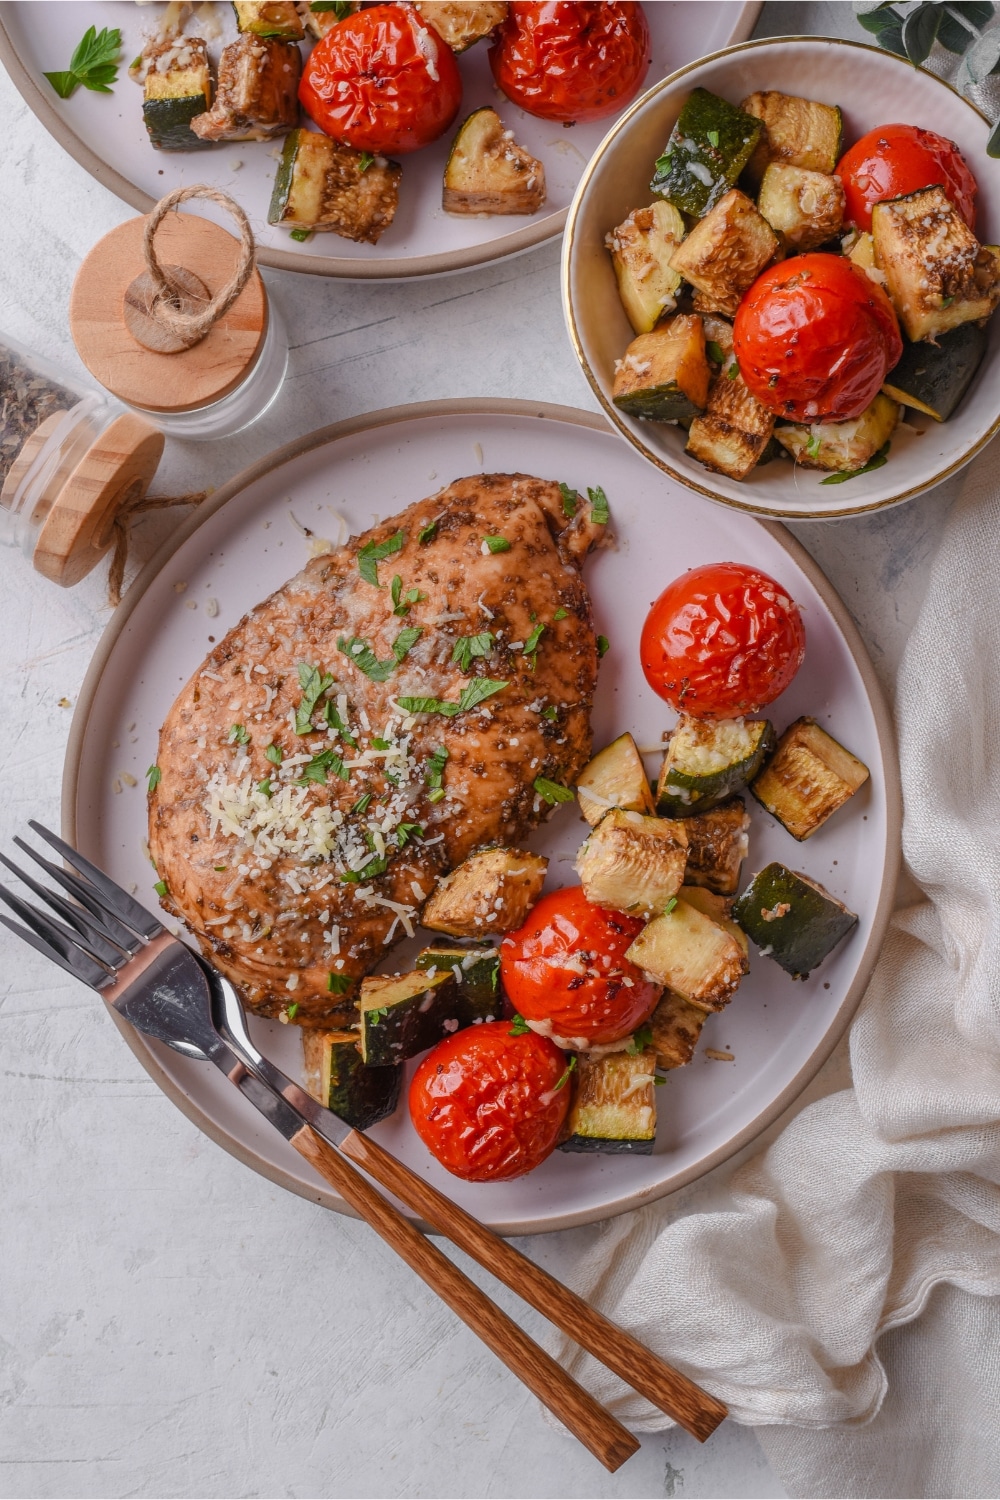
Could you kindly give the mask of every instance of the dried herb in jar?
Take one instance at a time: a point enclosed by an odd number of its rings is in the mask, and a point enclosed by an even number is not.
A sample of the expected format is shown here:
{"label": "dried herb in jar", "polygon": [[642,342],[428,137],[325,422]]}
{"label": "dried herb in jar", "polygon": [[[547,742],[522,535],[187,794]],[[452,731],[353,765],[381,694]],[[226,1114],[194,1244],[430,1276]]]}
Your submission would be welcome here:
{"label": "dried herb in jar", "polygon": [[70,409],[80,399],[77,395],[43,377],[24,363],[13,350],[0,343],[0,486],[26,440],[44,420],[56,412]]}

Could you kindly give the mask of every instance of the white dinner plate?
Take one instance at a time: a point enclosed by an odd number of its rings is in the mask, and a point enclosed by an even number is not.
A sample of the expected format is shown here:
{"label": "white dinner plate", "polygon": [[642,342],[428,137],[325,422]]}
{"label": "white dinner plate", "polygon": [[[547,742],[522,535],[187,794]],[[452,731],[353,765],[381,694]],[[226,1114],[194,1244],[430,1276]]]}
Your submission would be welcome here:
{"label": "white dinner plate", "polygon": [[[405,157],[399,208],[394,222],[376,246],[356,244],[333,234],[318,234],[302,245],[290,239],[288,231],[267,224],[267,211],[282,142],[221,143],[215,150],[176,154],[152,150],[142,122],[140,90],[121,67],[112,98],[80,87],[67,102],[57,97],[42,73],[68,68],[71,53],[88,25],[121,29],[125,64],[142,49],[143,33],[153,28],[163,5],[134,5],[131,0],[97,0],[84,6],[71,0],[31,0],[2,6],[0,57],[32,111],[67,151],[110,190],[145,214],[161,196],[179,186],[205,182],[236,197],[252,221],[262,265],[349,278],[393,278],[448,272],[496,260],[560,235],[575,188],[591,155],[618,116],[566,128],[528,115],[508,102],[494,87],[485,42],[476,45],[458,59],[464,92],[459,121],[481,105],[494,105],[519,142],[545,163],[548,201],[536,216],[454,217],[441,208],[442,174],[455,129],[428,148]],[[645,81],[650,84],[705,53],[750,36],[761,3],[718,3],[714,0],[657,1],[647,6],[653,59]],[[237,34],[230,5],[215,5],[224,35],[208,44],[216,61],[221,46]]]}
{"label": "white dinner plate", "polygon": [[[463,476],[482,471],[520,471],[583,488],[602,485],[609,499],[618,545],[591,558],[585,570],[599,629],[612,643],[600,671],[594,714],[595,748],[630,729],[641,746],[655,746],[674,717],[646,685],[638,662],[638,636],[648,606],[670,580],[694,564],[723,560],[747,562],[778,578],[800,605],[808,634],[806,665],[769,712],[779,730],[804,712],[813,715],[871,768],[871,781],[807,843],[801,846],[753,802],[748,875],[774,858],[809,873],[859,914],[858,928],[806,981],[793,982],[776,964],[753,953],[751,972],[726,1011],[708,1020],[695,1058],[657,1090],[658,1134],[651,1157],[553,1154],[538,1170],[512,1183],[473,1186],[446,1175],[412,1132],[405,1105],[372,1132],[380,1142],[499,1232],[522,1233],[557,1229],[623,1212],[692,1180],[748,1142],[796,1097],[829,1053],[860,999],[882,940],[893,901],[900,831],[899,787],[890,720],[864,647],[844,607],[813,561],[780,526],[751,519],[698,499],[658,473],[614,434],[601,417],[556,406],[484,400],[405,407],[348,421],[298,440],[219,490],[148,565],[110,624],[88,674],[75,715],[64,781],[63,824],[66,837],[152,908],[156,877],[145,852],[145,771],[156,758],[158,729],[176,695],[207,652],[248,610],[303,566],[309,553],[303,527],[335,543]],[[335,1208],[344,1205],[212,1066],[187,1060],[121,1025],[127,1040],[157,1083],[206,1133],[252,1167],[296,1192]],[[575,805],[560,807],[528,845],[550,857],[549,888],[575,883],[573,859],[587,829]],[[298,1028],[253,1018],[250,1026],[262,1049],[293,1074],[302,1070]],[[404,969],[413,946],[396,949],[387,968]],[[710,1059],[705,1049],[734,1054],[731,1062]]]}

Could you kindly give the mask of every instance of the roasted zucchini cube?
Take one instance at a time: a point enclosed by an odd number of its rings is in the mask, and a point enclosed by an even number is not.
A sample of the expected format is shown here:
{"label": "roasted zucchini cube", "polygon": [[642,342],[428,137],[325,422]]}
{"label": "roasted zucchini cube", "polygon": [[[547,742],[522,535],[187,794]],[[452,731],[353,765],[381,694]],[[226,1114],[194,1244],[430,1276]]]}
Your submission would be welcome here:
{"label": "roasted zucchini cube", "polygon": [[482,938],[489,934],[512,931],[522,925],[541,892],[548,865],[546,857],[512,849],[494,848],[473,854],[440,881],[424,907],[420,919],[425,928],[457,937]]}
{"label": "roasted zucchini cube", "polygon": [[745,194],[734,188],[727,192],[692,230],[670,257],[670,266],[697,290],[697,311],[734,316],[744,294],[763,269],[779,251],[779,243],[772,227]]}
{"label": "roasted zucchini cube", "polygon": [[641,334],[652,330],[664,314],[674,310],[682,276],[670,266],[670,257],[684,238],[685,226],[680,213],[667,201],[659,200],[650,206],[633,210],[625,220],[606,237],[605,243],[611,254],[623,306],[635,332]]}
{"label": "roasted zucchini cube", "polygon": [[168,151],[183,151],[203,149],[209,144],[191,130],[191,121],[210,107],[212,86],[206,42],[198,37],[168,37],[149,42],[142,52],[141,66],[145,73],[143,108],[143,119],[153,148]]}
{"label": "roasted zucchini cube", "polygon": [[656,790],[656,810],[665,816],[679,818],[706,810],[739,792],[756,773],[777,744],[771,721],[738,719],[707,721],[683,713],[669,739]]}
{"label": "roasted zucchini cube", "polygon": [[546,193],[545,173],[543,164],[513,140],[513,131],[505,129],[497,112],[489,106],[475,110],[464,122],[455,137],[444,172],[442,206],[446,212],[458,215],[525,215],[535,213],[544,203]]}
{"label": "roasted zucchini cube", "polygon": [[986,329],[978,323],[965,323],[934,341],[905,345],[902,357],[883,383],[883,392],[896,401],[925,413],[938,421],[945,421],[951,416],[968,389],[985,355],[988,339]]}
{"label": "roasted zucchini cube", "polygon": [[361,9],[360,0],[312,0],[312,3],[297,0],[296,7],[302,18],[306,31],[316,39],[322,39],[339,21]]}
{"label": "roasted zucchini cube", "polygon": [[576,867],[587,900],[600,906],[637,914],[650,915],[662,910],[682,886],[687,859],[687,839],[682,823],[615,808],[598,823],[581,849]]}
{"label": "roasted zucchini cube", "polygon": [[353,1128],[366,1129],[389,1117],[398,1105],[403,1071],[401,1066],[371,1067],[362,1062],[359,1031],[321,1031],[310,1029],[303,1031],[304,1078],[309,1093]]}
{"label": "roasted zucchini cube", "polygon": [[296,5],[289,0],[261,0],[257,3],[249,3],[245,0],[232,0],[239,32],[289,41],[303,40],[304,35],[303,22]]}
{"label": "roasted zucchini cube", "polygon": [[277,173],[267,220],[289,228],[333,232],[358,242],[376,243],[395,217],[402,167],[381,157],[373,158],[325,135],[300,129],[288,134]]}
{"label": "roasted zucchini cube", "polygon": [[657,160],[650,191],[668,200],[682,213],[698,218],[710,210],[734,184],[754,150],[763,130],[760,121],[703,88],[695,88],[684,105],[670,135],[663,156]]}
{"label": "roasted zucchini cube", "polygon": [[653,919],[636,938],[626,952],[626,957],[659,983],[706,1011],[719,1011],[728,1003],[749,967],[744,947],[720,924],[679,898],[672,909]]}
{"label": "roasted zucchini cube", "polygon": [[297,92],[301,68],[301,55],[296,44],[245,33],[224,48],[220,58],[216,99],[211,109],[191,120],[191,129],[205,141],[263,140],[285,133],[298,122]]}
{"label": "roasted zucchini cube", "polygon": [[713,892],[706,888],[685,884],[679,894],[679,899],[716,923],[734,938],[743,951],[745,956],[749,957],[749,943],[745,933],[732,919],[733,899]]}
{"label": "roasted zucchini cube", "polygon": [[760,120],[764,127],[757,147],[747,165],[746,174],[748,180],[754,188],[762,181],[768,163],[778,162],[826,174],[833,173],[840,155],[842,131],[842,116],[839,108],[775,91],[762,91],[750,95],[742,101],[741,109]]}
{"label": "roasted zucchini cube", "polygon": [[774,413],[757,401],[744,384],[735,361],[731,358],[711,383],[707,408],[703,416],[695,418],[690,427],[686,451],[709,468],[741,481],[762,459],[774,432]]}
{"label": "roasted zucchini cube", "polygon": [[800,466],[839,472],[853,472],[863,467],[888,442],[898,423],[900,415],[900,406],[883,391],[859,417],[840,422],[817,423],[807,426],[777,423],[774,430],[775,438]]}
{"label": "roasted zucchini cube", "polygon": [[569,1136],[559,1148],[567,1152],[652,1154],[656,1128],[655,1075],[657,1057],[652,1047],[639,1053],[617,1052],[597,1058],[579,1057],[575,1095],[568,1119]]}
{"label": "roasted zucchini cube", "polygon": [[765,172],[758,197],[758,209],[776,233],[783,248],[795,252],[806,252],[827,242],[841,231],[845,206],[844,189],[838,177],[781,163],[771,163]]}
{"label": "roasted zucchini cube", "polygon": [[794,722],[781,737],[775,753],[752,783],[750,789],[759,802],[799,841],[807,839],[869,779],[869,769],[808,716]]}
{"label": "roasted zucchini cube", "polygon": [[684,824],[688,839],[688,858],[685,875],[685,885],[701,887],[725,897],[734,895],[738,889],[741,866],[748,852],[750,820],[741,797],[734,797],[710,810],[685,819]]}
{"label": "roasted zucchini cube", "polygon": [[886,286],[907,336],[914,342],[937,337],[962,324],[988,318],[1000,301],[1000,266],[990,247],[982,247],[941,188],[934,186],[909,195],[875,204],[871,215],[875,257],[886,278]]}
{"label": "roasted zucchini cube", "polygon": [[692,1058],[708,1013],[677,994],[667,991],[660,1000],[648,1024],[652,1034],[651,1046],[659,1068],[668,1070],[688,1064]]}
{"label": "roasted zucchini cube", "polygon": [[505,19],[508,9],[506,0],[499,4],[494,0],[416,0],[414,7],[425,21],[434,29],[454,52],[461,53],[480,40],[490,35]]}
{"label": "roasted zucchini cube", "polygon": [[[877,269],[875,259],[873,235],[867,231],[862,231],[858,235],[848,254],[848,258],[856,265],[867,272]],[[879,276],[883,282],[885,277],[879,272]]]}
{"label": "roasted zucchini cube", "polygon": [[660,421],[675,421],[703,410],[708,398],[710,372],[706,354],[702,321],[697,315],[685,314],[675,316],[632,341],[622,359],[616,362],[612,392],[613,403],[631,416]]}
{"label": "roasted zucchini cube", "polygon": [[450,971],[429,975],[422,969],[407,974],[391,976],[375,975],[362,980],[358,1006],[360,1018],[360,1043],[362,1062],[371,1067],[393,1066],[425,1050],[459,1028],[458,991]]}
{"label": "roasted zucchini cube", "polygon": [[502,1002],[499,990],[499,951],[494,948],[464,948],[439,944],[421,951],[416,960],[416,968],[432,975],[447,972],[453,976],[458,992],[458,1017],[463,1026],[496,1019],[500,1013]]}
{"label": "roasted zucchini cube", "polygon": [[577,779],[576,788],[582,813],[592,827],[599,823],[609,809],[617,807],[636,812],[651,814],[655,811],[653,797],[642,759],[631,733],[625,733],[616,739],[589,762]]}
{"label": "roasted zucchini cube", "polygon": [[819,884],[800,872],[794,873],[776,861],[757,874],[735,904],[734,915],[738,923],[757,946],[762,956],[770,957],[795,978],[806,978],[856,925],[857,917]]}

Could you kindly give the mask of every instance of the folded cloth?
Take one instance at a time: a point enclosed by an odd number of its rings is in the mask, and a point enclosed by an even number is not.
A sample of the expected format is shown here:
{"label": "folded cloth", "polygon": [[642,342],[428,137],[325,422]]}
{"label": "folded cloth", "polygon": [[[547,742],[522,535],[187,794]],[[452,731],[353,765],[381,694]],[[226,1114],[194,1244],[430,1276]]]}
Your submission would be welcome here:
{"label": "folded cloth", "polygon": [[[993,1470],[993,1489],[933,1488],[940,1480],[900,1468],[897,1488],[886,1488],[887,1473],[861,1465],[874,1488],[862,1488],[857,1470],[836,1462],[819,1487],[808,1489],[810,1443],[832,1463],[819,1431],[871,1422],[889,1385],[876,1340],[923,1314],[935,1287],[946,1282],[981,1299],[1000,1294],[1000,500],[995,450],[977,461],[946,526],[922,611],[904,653],[897,684],[896,711],[904,794],[903,854],[919,899],[896,911],[881,959],[847,1039],[789,1117],[732,1166],[666,1200],[603,1226],[579,1264],[576,1285],[617,1321],[726,1401],[736,1422],[799,1427],[796,1469],[789,1477],[800,1494],[1000,1494],[996,1423],[978,1473]],[[621,1418],[640,1431],[667,1426],[667,1419],[578,1353],[568,1363]],[[970,1347],[963,1379],[995,1389],[997,1353]],[[950,1410],[953,1365],[936,1371],[941,1413]],[[932,1386],[922,1365],[912,1399],[925,1402]],[[904,1388],[893,1392],[893,1409],[913,1413]],[[893,1378],[902,1385],[908,1377],[896,1361]],[[993,1304],[985,1322],[1000,1327]]]}

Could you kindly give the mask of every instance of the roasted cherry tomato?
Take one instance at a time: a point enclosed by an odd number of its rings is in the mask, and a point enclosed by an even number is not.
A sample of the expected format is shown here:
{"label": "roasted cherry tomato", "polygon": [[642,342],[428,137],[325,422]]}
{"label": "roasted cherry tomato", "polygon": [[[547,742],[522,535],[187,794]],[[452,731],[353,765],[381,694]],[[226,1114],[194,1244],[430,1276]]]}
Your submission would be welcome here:
{"label": "roasted cherry tomato", "polygon": [[892,124],[871,131],[846,152],[835,169],[844,187],[846,202],[845,222],[862,230],[871,230],[871,207],[877,202],[909,194],[934,185],[940,186],[971,229],[975,228],[976,181],[959,150],[953,142],[933,132],[910,125]]}
{"label": "roasted cherry tomato", "polygon": [[648,70],[650,39],[648,24],[641,3],[620,3],[512,3],[488,56],[494,77],[506,97],[529,113],[550,120],[571,122],[595,120],[619,111],[636,93]]}
{"label": "roasted cherry tomato", "polygon": [[742,378],[754,396],[770,409],[794,422],[842,421],[859,416],[876,397],[887,374],[902,356],[902,342],[894,311],[885,291],[847,258],[825,252],[796,256],[761,273],[741,302],[734,323],[734,350]]}
{"label": "roasted cherry tomato", "polygon": [[524,926],[506,937],[501,946],[501,976],[506,993],[521,1017],[557,1042],[580,1048],[614,1042],[630,1034],[654,1011],[661,989],[644,978],[642,971],[625,958],[625,951],[644,926],[645,921],[589,903],[580,887],[570,887],[549,894],[536,904]]}
{"label": "roasted cherry tomato", "polygon": [[704,719],[739,717],[770,703],[789,686],[805,656],[805,631],[798,608],[781,585],[764,573],[744,565],[730,562],[697,566],[668,585],[651,608],[643,628],[640,646],[642,669],[652,689],[676,709]]}
{"label": "roasted cherry tomato", "polygon": [[421,1062],[410,1085],[409,1106],[413,1126],[428,1149],[449,1172],[471,1182],[503,1181],[518,1177],[538,1166],[555,1148],[572,1099],[567,1058],[554,1043],[531,1032],[514,1033],[511,1021],[498,1021],[464,1029],[438,1043]]}
{"label": "roasted cherry tomato", "polygon": [[361,151],[402,154],[418,150],[438,138],[454,120],[461,104],[462,86],[453,53],[433,28],[424,24],[414,7],[386,3],[353,14],[337,24],[316,44],[304,66],[298,96],[307,114],[326,134]]}

